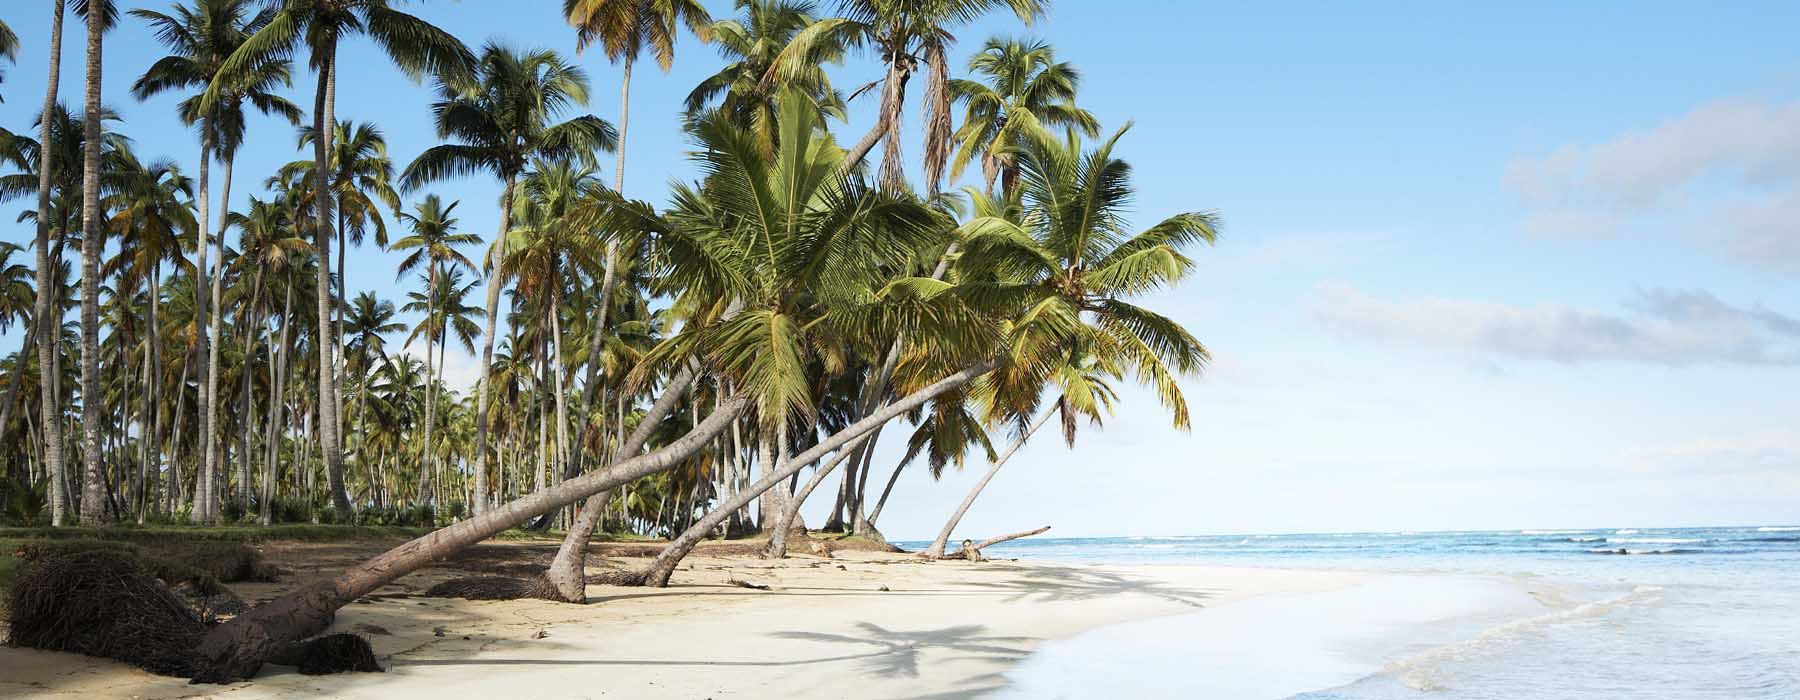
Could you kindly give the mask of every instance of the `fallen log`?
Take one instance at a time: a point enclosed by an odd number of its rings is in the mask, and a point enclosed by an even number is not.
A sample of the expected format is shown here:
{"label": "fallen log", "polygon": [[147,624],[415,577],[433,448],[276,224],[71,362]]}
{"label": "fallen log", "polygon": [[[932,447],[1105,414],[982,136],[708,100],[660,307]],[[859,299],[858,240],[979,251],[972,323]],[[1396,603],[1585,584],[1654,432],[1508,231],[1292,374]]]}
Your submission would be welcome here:
{"label": "fallen log", "polygon": [[968,540],[964,540],[962,549],[948,554],[945,558],[957,559],[966,558],[972,561],[982,561],[981,550],[999,543],[1043,533],[1051,529],[1050,526],[1044,526],[1039,528],[995,537],[973,544]]}

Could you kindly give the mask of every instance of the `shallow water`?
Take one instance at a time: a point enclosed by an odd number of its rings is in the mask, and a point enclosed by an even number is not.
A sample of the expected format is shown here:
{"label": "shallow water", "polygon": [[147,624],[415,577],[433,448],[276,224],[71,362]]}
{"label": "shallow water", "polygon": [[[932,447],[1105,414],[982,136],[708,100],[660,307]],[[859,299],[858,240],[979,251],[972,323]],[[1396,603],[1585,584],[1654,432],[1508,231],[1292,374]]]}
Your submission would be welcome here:
{"label": "shallow water", "polygon": [[990,556],[1077,563],[1234,565],[1371,571],[1386,574],[1341,591],[1267,596],[1187,615],[1116,626],[1047,645],[1012,672],[1007,698],[1160,697],[1290,700],[1567,700],[1605,698],[1777,700],[1800,699],[1800,526],[1691,529],[1633,528],[1476,532],[1039,539],[1010,542],[987,550]]}

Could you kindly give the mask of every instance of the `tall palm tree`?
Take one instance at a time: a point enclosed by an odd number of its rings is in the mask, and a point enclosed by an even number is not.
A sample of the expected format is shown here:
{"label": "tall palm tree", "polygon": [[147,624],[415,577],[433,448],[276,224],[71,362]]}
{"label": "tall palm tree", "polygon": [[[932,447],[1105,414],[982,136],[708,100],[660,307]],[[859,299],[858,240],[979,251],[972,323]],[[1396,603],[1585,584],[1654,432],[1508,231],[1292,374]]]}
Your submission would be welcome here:
{"label": "tall palm tree", "polygon": [[[389,242],[385,222],[380,212],[382,207],[398,212],[400,204],[399,197],[393,186],[394,172],[384,135],[375,124],[338,121],[330,143],[331,196],[336,220],[337,252],[336,299],[345,300],[348,273],[346,260],[349,245],[361,245],[371,232],[377,247],[385,248]],[[283,166],[282,173],[296,182],[304,182],[314,164],[309,160],[298,160]],[[339,302],[333,332],[333,345],[340,348],[344,343],[344,304]],[[312,144],[319,136],[309,127],[301,129],[300,144],[302,148]],[[346,360],[339,352],[336,381],[343,382]],[[342,390],[336,393],[334,409],[341,414],[343,410]],[[344,440],[341,431],[337,439]]]}
{"label": "tall palm tree", "polygon": [[[37,177],[37,208],[35,244],[36,287],[39,293],[34,310],[34,318],[37,329],[39,362],[39,420],[43,458],[52,481],[51,492],[52,525],[61,526],[65,520],[66,498],[64,493],[65,473],[61,424],[61,408],[55,400],[55,376],[47,369],[53,367],[56,356],[55,343],[48,341],[58,335],[61,324],[61,314],[53,290],[50,217],[52,176],[57,166],[51,128],[56,121],[65,0],[52,0],[52,10],[47,87],[39,122]],[[53,319],[52,309],[58,310]]]}
{"label": "tall palm tree", "polygon": [[367,433],[366,429],[368,378],[375,370],[375,361],[385,357],[385,335],[405,330],[405,325],[396,321],[397,309],[391,301],[378,299],[372,292],[362,292],[353,300],[346,318],[347,362],[349,376],[365,377],[357,385],[356,417],[357,433],[356,451],[359,463],[368,468]]}
{"label": "tall palm tree", "polygon": [[103,406],[99,383],[99,299],[102,294],[100,268],[104,239],[100,181],[102,130],[101,82],[103,37],[116,21],[116,9],[110,0],[90,0],[82,6],[87,33],[83,125],[84,129],[82,185],[81,366],[83,486],[79,515],[82,525],[99,525],[106,519],[101,426]]}
{"label": "tall palm tree", "polygon": [[[298,236],[294,226],[294,212],[289,203],[280,199],[265,201],[252,197],[248,213],[228,213],[228,224],[239,229],[239,256],[232,262],[237,279],[254,278],[249,297],[242,302],[243,316],[239,332],[242,336],[246,369],[241,377],[239,417],[242,421],[240,459],[246,466],[252,462],[252,434],[254,430],[250,375],[247,366],[266,321],[265,292],[273,288],[264,282],[271,273],[280,276],[286,275],[311,253],[310,246]],[[266,525],[272,520],[274,466],[272,460],[262,463],[262,496],[259,500],[259,521]],[[270,389],[273,400],[275,386],[271,381]]]}
{"label": "tall palm tree", "polygon": [[883,142],[882,183],[896,189],[904,185],[903,159],[899,140],[907,85],[914,74],[921,70],[926,71],[923,162],[927,193],[938,193],[952,144],[948,53],[955,40],[953,29],[976,21],[990,11],[1004,7],[1028,25],[1044,14],[1047,3],[1040,0],[946,0],[926,3],[915,0],[840,0],[841,17],[817,22],[798,35],[779,59],[771,75],[777,77],[802,76],[819,59],[819,53],[841,45],[866,46],[886,65],[885,76],[858,89],[851,97],[879,86],[882,90],[877,123],[850,152],[846,162],[850,168],[861,162],[877,141]]}
{"label": "tall palm tree", "polygon": [[1011,188],[1018,171],[1012,152],[1020,144],[1022,131],[1035,127],[1077,129],[1089,138],[1099,135],[1099,122],[1086,110],[1075,106],[1074,98],[1080,82],[1080,73],[1067,62],[1056,62],[1050,45],[1041,41],[1024,41],[994,37],[969,62],[969,71],[985,77],[986,82],[962,79],[950,80],[949,87],[953,101],[965,105],[963,124],[952,138],[959,145],[949,171],[951,180],[958,179],[968,164],[979,157],[988,194],[992,194],[996,177],[1004,174],[1003,191]]}
{"label": "tall palm tree", "polygon": [[[312,115],[314,132],[328,137],[314,140],[315,192],[330,192],[330,127],[337,123],[334,116],[337,47],[344,38],[366,33],[408,76],[419,79],[430,73],[455,86],[469,85],[473,76],[474,56],[462,42],[441,29],[413,15],[392,8],[390,0],[284,0],[275,15],[228,58],[221,72],[234,76],[251,71],[256,64],[273,56],[287,56],[303,43],[309,54],[309,65],[318,75]],[[334,507],[341,512],[350,512],[352,507],[344,487],[337,389],[333,370],[338,350],[333,342],[318,342],[317,355],[322,368],[317,380],[320,417],[318,434]],[[330,328],[332,306],[330,248],[333,233],[331,197],[320,196],[312,207],[315,219],[314,238],[320,260],[316,274],[318,328]],[[207,101],[220,99],[219,85],[208,91]]]}
{"label": "tall palm tree", "polygon": [[452,202],[447,206],[433,193],[415,205],[415,213],[400,213],[400,219],[412,229],[413,234],[394,242],[393,249],[413,251],[400,262],[397,275],[401,276],[422,265],[426,267],[425,290],[418,303],[422,308],[414,309],[410,303],[404,310],[423,311],[426,319],[415,328],[414,337],[426,330],[426,382],[430,393],[425,404],[424,438],[421,449],[421,500],[426,506],[432,503],[429,482],[432,468],[431,451],[437,383],[432,356],[433,345],[443,339],[445,328],[435,303],[445,292],[439,291],[444,274],[458,276],[458,269],[474,270],[474,264],[455,247],[480,243],[479,235],[454,232],[459,220],[451,215],[460,202]]}
{"label": "tall palm tree", "polygon": [[[517,180],[532,158],[575,158],[590,162],[596,152],[615,149],[618,134],[603,120],[587,114],[556,122],[569,107],[587,104],[587,74],[552,51],[535,50],[522,53],[492,42],[482,49],[476,89],[468,92],[448,81],[439,85],[440,100],[432,106],[439,136],[459,141],[428,148],[403,173],[400,180],[409,190],[449,177],[487,171],[503,183],[499,231],[484,270],[489,271],[480,379],[476,390],[475,489],[485,494],[488,447],[488,385],[501,287],[490,273],[505,254]],[[476,499],[471,508],[478,516],[486,507],[485,499]]]}
{"label": "tall palm tree", "polygon": [[832,88],[824,69],[825,63],[839,63],[845,52],[844,46],[823,46],[814,52],[813,60],[805,70],[784,80],[764,81],[782,51],[803,30],[814,22],[815,3],[805,0],[737,0],[736,8],[745,15],[742,20],[728,19],[712,22],[707,31],[720,54],[728,63],[693,89],[686,98],[685,107],[690,117],[697,117],[715,98],[719,100],[718,108],[745,126],[761,125],[760,133],[772,135],[775,112],[774,97],[783,87],[797,87],[811,96],[836,116],[843,117],[843,100]]}
{"label": "tall palm tree", "polygon": [[622,65],[618,153],[614,176],[614,191],[623,191],[625,145],[629,122],[629,96],[633,66],[647,47],[663,71],[667,72],[672,66],[676,40],[682,25],[705,41],[709,38],[710,15],[698,0],[563,0],[563,13],[568,22],[577,29],[578,52],[597,42],[611,62]]}
{"label": "tall palm tree", "polygon": [[212,489],[220,459],[217,430],[219,349],[222,310],[215,313],[221,302],[225,242],[223,233],[229,216],[220,215],[216,267],[208,268],[210,198],[210,162],[217,157],[226,167],[221,199],[229,207],[232,168],[246,128],[243,104],[248,102],[264,114],[279,115],[298,122],[300,108],[273,92],[290,84],[290,62],[283,56],[265,56],[237,71],[225,73],[225,62],[274,17],[268,10],[257,11],[255,0],[193,0],[193,7],[176,3],[169,14],[139,8],[130,13],[148,23],[171,53],[151,65],[133,85],[132,92],[140,101],[169,90],[199,88],[177,106],[183,123],[199,128],[201,145],[197,195],[199,239],[197,269],[198,291],[211,297],[200,299],[196,306],[200,324],[206,328],[198,346],[207,359],[202,373],[204,388],[198,393],[202,440],[201,485],[196,489],[195,520],[214,522],[221,515],[218,500]]}
{"label": "tall palm tree", "polygon": [[[515,281],[520,295],[548,313],[539,314],[550,346],[547,354],[554,372],[554,403],[556,414],[554,471],[566,479],[578,470],[577,460],[572,458],[568,428],[566,360],[562,320],[566,290],[583,274],[596,279],[604,278],[604,241],[593,230],[572,219],[571,214],[594,203],[607,201],[607,190],[598,182],[595,169],[566,159],[547,161],[538,159],[521,183],[524,196],[514,211],[516,222],[505,245],[507,252],[496,280],[502,286]],[[582,434],[574,444],[581,445],[585,437],[585,421]],[[603,298],[597,306],[609,303]],[[605,311],[594,315],[604,318]]]}

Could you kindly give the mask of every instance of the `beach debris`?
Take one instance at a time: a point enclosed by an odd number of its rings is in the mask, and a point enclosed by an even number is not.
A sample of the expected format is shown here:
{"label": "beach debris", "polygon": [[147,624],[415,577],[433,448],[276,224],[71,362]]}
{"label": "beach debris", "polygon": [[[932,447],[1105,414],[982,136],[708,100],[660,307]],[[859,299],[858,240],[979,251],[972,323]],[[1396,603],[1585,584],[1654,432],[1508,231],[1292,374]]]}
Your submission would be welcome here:
{"label": "beach debris", "polygon": [[156,674],[191,678],[197,666],[193,651],[208,628],[190,607],[152,574],[140,559],[127,552],[90,550],[45,557],[29,563],[19,574],[8,596],[9,645],[120,660]]}
{"label": "beach debris", "polygon": [[768,585],[754,583],[735,578],[727,578],[727,584],[744,588],[767,591],[773,588]]}
{"label": "beach debris", "polygon": [[534,639],[542,639],[546,638],[550,636],[546,629],[539,629],[533,636]]}
{"label": "beach debris", "polygon": [[387,629],[379,625],[364,622],[356,624],[353,628],[356,632],[368,635],[390,636],[393,634]]}
{"label": "beach debris", "polygon": [[884,585],[878,588],[878,591],[883,592],[891,592],[891,590],[888,586]]}
{"label": "beach debris", "polygon": [[487,576],[483,575],[450,579],[433,586],[423,594],[428,597],[459,598],[470,600],[514,600],[532,598],[552,600],[560,600],[553,596],[553,587],[548,586],[542,579],[532,580],[501,576]]}
{"label": "beach debris", "polygon": [[448,631],[447,627],[441,626],[437,626],[433,628],[433,633],[435,637],[445,637]]}

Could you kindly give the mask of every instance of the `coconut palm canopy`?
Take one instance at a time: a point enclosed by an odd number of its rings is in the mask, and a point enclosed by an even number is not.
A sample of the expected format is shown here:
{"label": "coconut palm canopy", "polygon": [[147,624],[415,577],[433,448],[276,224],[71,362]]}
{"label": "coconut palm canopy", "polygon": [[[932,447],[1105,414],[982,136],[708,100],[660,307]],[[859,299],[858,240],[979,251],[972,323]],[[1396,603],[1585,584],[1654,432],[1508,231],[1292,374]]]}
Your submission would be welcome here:
{"label": "coconut palm canopy", "polygon": [[[585,111],[598,105],[579,55],[488,40],[476,50],[432,23],[434,7],[373,0],[181,0],[164,9],[133,9],[111,32],[146,33],[167,50],[117,100],[177,92],[185,134],[136,133],[97,101],[81,112],[50,102],[43,119],[0,135],[0,198],[26,203],[41,240],[0,247],[0,329],[25,328],[24,345],[0,360],[0,471],[25,494],[59,483],[48,509],[0,508],[5,517],[41,522],[294,520],[446,526],[445,534],[352,570],[320,596],[277,600],[215,629],[199,648],[203,679],[253,674],[268,650],[245,639],[302,635],[343,603],[456,548],[528,522],[570,530],[553,570],[578,561],[595,529],[667,536],[673,541],[637,580],[658,585],[700,537],[778,527],[844,462],[831,521],[872,533],[895,477],[920,455],[935,475],[976,462],[998,466],[1054,414],[1072,447],[1080,422],[1099,427],[1132,381],[1152,389],[1178,430],[1191,423],[1181,380],[1203,371],[1209,355],[1194,333],[1152,308],[1156,295],[1191,275],[1195,249],[1216,240],[1214,213],[1157,212],[1155,225],[1133,227],[1131,169],[1080,101],[1078,71],[1040,40],[993,38],[965,62],[953,60],[957,32],[989,14],[1031,22],[1046,12],[1039,2],[738,1],[735,17],[714,19],[696,2],[567,0],[555,25],[626,70],[646,54],[667,70],[684,33],[714,44],[722,58],[681,104],[651,105],[651,119],[682,119],[688,160],[696,173],[640,200],[621,195],[629,82],[615,124]],[[339,48],[366,38],[405,75],[428,84],[435,141],[416,153],[397,153],[385,125],[352,117],[358,96],[340,90]],[[901,121],[912,76],[924,76],[924,186],[916,193],[902,174]],[[875,131],[838,133],[854,104],[837,85],[880,95]],[[884,486],[869,459],[886,425],[908,448]],[[497,200],[442,197],[433,187],[475,177],[501,189]],[[385,259],[402,293],[392,298],[346,271]],[[154,153],[174,138],[198,141],[201,158],[188,164]],[[873,83],[842,66],[869,51],[887,73]],[[242,172],[276,146],[299,149],[270,172]],[[939,193],[973,163],[985,174],[964,192]],[[471,212],[499,222],[497,232],[466,227]],[[14,33],[0,31],[0,58],[13,58]],[[876,142],[886,143],[878,168],[865,163]],[[87,56],[105,60],[98,32]]]}

